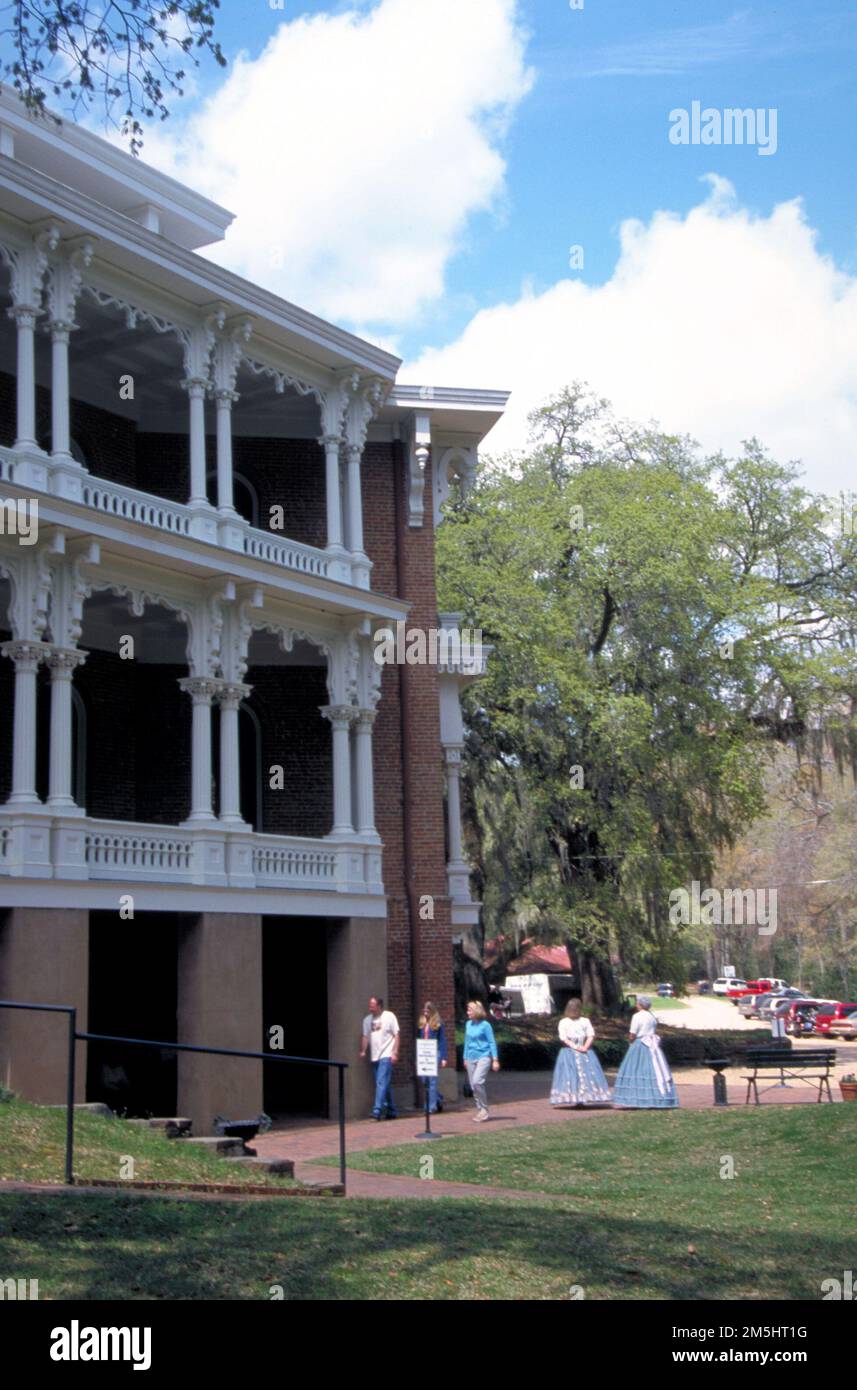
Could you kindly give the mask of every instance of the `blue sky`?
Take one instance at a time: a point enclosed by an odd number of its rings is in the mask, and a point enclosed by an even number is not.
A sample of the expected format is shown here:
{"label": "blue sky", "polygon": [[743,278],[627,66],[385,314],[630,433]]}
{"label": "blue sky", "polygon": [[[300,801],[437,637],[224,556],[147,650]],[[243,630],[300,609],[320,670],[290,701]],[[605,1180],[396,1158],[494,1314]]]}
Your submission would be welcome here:
{"label": "blue sky", "polygon": [[[339,4],[224,0],[216,28],[230,67],[205,64],[167,121],[147,132],[144,157],[237,213],[226,239],[203,253],[292,301],[386,346],[404,359],[403,379],[416,383],[511,389],[509,409],[486,443],[493,452],[526,444],[528,412],[569,381],[586,380],[625,416],[693,435],[707,451],[733,452],[755,435],[780,459],[801,461],[810,486],[830,492],[857,487],[857,182],[855,178],[857,0],[684,0],[584,0],[582,10],[565,0],[354,0]],[[776,112],[777,151],[765,156],[753,145],[677,145],[669,140],[671,110],[703,107]],[[583,266],[570,265],[570,248],[583,248]]]}
{"label": "blue sky", "polygon": [[[529,38],[525,55],[536,76],[531,92],[518,106],[501,146],[507,161],[506,187],[499,206],[472,219],[458,254],[448,263],[446,297],[398,335],[401,352],[413,358],[422,346],[460,331],[475,308],[515,296],[526,279],[538,290],[567,273],[570,244],[584,246],[583,280],[598,285],[609,278],[618,260],[618,224],[627,217],[646,218],[658,208],[684,213],[699,201],[699,178],[712,169],[733,181],[742,204],[767,213],[775,203],[802,196],[820,248],[852,274],[857,268],[857,186],[854,145],[857,128],[857,6],[850,0],[760,0],[744,5],[724,1],[584,0],[583,10],[572,10],[566,0],[528,0],[518,8]],[[696,98],[706,106],[778,108],[778,151],[766,158],[745,147],[672,147],[668,140],[668,112]],[[230,59],[241,48],[258,57],[277,25],[301,14],[335,14],[361,6],[287,3],[277,11],[262,0],[225,0],[217,28]],[[415,101],[435,101],[433,78],[413,52]],[[217,76],[208,69],[204,86]]]}

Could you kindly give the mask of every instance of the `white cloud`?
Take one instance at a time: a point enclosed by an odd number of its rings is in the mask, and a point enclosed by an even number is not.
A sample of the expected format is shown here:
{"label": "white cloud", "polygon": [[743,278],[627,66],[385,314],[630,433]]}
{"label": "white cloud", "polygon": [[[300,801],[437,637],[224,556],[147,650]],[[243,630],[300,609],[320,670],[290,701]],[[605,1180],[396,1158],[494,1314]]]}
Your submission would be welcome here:
{"label": "white cloud", "polygon": [[490,452],[524,445],[527,411],[572,379],[586,379],[598,393],[608,396],[622,415],[641,421],[656,419],[669,431],[691,433],[708,450],[736,451],[742,439],[757,435],[781,460],[803,459],[808,485],[823,491],[857,486],[857,282],[820,253],[799,199],[776,206],[769,216],[755,215],[738,204],[731,184],[712,175],[708,197],[685,216],[657,211],[648,223],[629,219],[620,228],[620,256],[610,281],[594,288],[569,278],[538,294],[524,289],[519,300],[478,312],[455,343],[427,351],[401,372],[401,380],[439,385],[512,388],[508,414],[486,440]]}
{"label": "white cloud", "polygon": [[258,59],[240,56],[215,94],[181,126],[147,133],[144,157],[239,214],[224,245],[207,253],[220,263],[324,316],[388,328],[398,327],[443,293],[446,264],[460,247],[469,216],[495,207],[504,187],[505,164],[500,148],[505,123],[531,84],[514,0],[381,0],[375,8],[284,20]]}

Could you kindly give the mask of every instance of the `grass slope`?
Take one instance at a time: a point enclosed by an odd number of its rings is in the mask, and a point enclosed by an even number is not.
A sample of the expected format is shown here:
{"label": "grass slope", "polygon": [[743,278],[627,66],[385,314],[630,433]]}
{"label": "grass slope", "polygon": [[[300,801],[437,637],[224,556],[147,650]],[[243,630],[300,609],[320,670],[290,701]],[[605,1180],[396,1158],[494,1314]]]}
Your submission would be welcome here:
{"label": "grass slope", "polygon": [[[143,1126],[78,1111],[75,1115],[74,1174],[79,1183],[95,1178],[121,1181],[123,1174],[123,1159],[133,1158],[133,1180],[178,1181],[200,1183],[259,1184],[281,1186],[290,1180],[243,1168],[180,1141],[167,1140],[164,1136]],[[64,1176],[66,1110],[37,1106],[16,1098],[0,1103],[0,1180],[63,1182]],[[126,1162],[123,1176],[131,1176]]]}

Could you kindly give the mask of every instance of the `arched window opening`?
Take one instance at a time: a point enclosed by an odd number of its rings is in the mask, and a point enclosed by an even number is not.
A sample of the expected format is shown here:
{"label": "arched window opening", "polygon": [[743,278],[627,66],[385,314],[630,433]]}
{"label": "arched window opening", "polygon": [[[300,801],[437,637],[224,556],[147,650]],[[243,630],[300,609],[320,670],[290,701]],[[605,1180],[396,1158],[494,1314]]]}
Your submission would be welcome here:
{"label": "arched window opening", "polygon": [[[258,495],[254,486],[245,476],[238,472],[233,472],[233,504],[238,514],[256,528],[259,524],[259,504]],[[207,472],[207,491],[208,499],[213,505],[217,506],[217,471],[212,469]]]}
{"label": "arched window opening", "polygon": [[259,717],[253,708],[246,702],[242,702],[239,707],[240,806],[242,819],[251,825],[257,834],[263,830],[263,779],[262,756],[262,732]]}
{"label": "arched window opening", "polygon": [[84,700],[76,687],[73,683],[71,688],[72,708],[72,797],[76,805],[84,809],[86,805],[86,768],[87,746],[86,709]]}

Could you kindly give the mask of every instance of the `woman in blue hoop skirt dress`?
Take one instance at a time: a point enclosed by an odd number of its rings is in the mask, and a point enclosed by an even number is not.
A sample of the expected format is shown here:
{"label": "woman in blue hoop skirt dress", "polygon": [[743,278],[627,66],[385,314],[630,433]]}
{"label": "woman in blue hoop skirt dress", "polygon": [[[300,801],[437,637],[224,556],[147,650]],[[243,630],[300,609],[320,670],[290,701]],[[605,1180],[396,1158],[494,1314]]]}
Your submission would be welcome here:
{"label": "woman in blue hoop skirt dress", "polygon": [[549,1103],[555,1106],[610,1105],[609,1088],[598,1058],[592,1048],[595,1035],[591,1022],[583,1017],[580,999],[572,999],[567,1006],[558,1028],[561,1045],[554,1069]]}
{"label": "woman in blue hoop skirt dress", "polygon": [[657,1035],[657,1022],[650,1011],[651,999],[642,994],[638,999],[638,1008],[630,1023],[630,1045],[621,1064],[614,1087],[614,1106],[632,1108],[674,1108],[679,1103],[671,1072]]}

